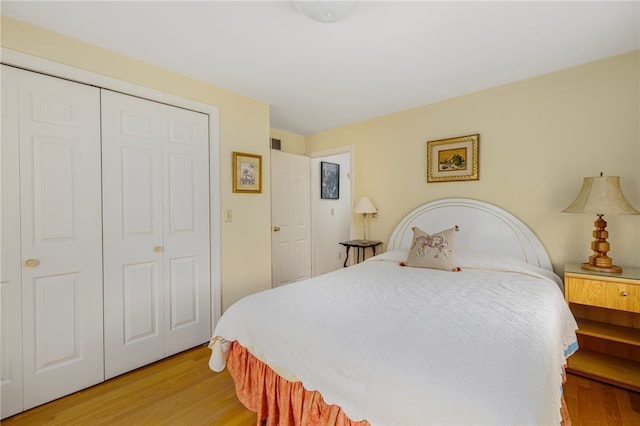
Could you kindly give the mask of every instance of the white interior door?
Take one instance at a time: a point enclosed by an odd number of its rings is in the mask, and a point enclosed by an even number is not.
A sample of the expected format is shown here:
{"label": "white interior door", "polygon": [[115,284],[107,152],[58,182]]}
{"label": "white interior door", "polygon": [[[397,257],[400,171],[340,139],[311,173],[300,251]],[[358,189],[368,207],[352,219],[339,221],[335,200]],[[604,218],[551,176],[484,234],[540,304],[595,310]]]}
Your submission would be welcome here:
{"label": "white interior door", "polygon": [[286,153],[276,150],[271,150],[272,197],[272,287],[280,286],[311,277],[311,255],[310,196],[310,161],[308,157]]}
{"label": "white interior door", "polygon": [[26,71],[18,73],[20,162],[22,291],[24,410],[58,397],[103,381],[102,252],[100,149],[100,112],[99,89]]}
{"label": "white interior door", "polygon": [[18,135],[19,122],[18,109],[18,69],[2,65],[1,70],[1,79],[2,87],[0,105],[0,186],[0,256],[1,260],[0,273],[0,352],[0,373],[1,419],[22,411],[23,403],[22,356],[21,283],[20,216],[19,144]]}
{"label": "white interior door", "polygon": [[105,274],[105,369],[107,379],[114,376],[204,342],[210,337],[210,309],[208,143],[208,124],[206,115],[104,90],[102,97],[103,135],[103,163]]}

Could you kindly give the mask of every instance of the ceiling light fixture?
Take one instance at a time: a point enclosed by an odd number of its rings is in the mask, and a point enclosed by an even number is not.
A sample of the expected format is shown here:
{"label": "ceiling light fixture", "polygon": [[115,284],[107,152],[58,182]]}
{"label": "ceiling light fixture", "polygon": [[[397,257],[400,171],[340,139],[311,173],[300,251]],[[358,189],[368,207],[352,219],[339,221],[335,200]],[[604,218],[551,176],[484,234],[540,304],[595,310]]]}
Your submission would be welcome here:
{"label": "ceiling light fixture", "polygon": [[331,23],[340,21],[346,18],[354,12],[359,2],[357,1],[336,1],[320,0],[316,1],[304,0],[294,0],[293,2],[297,10],[307,16],[317,21],[324,23]]}

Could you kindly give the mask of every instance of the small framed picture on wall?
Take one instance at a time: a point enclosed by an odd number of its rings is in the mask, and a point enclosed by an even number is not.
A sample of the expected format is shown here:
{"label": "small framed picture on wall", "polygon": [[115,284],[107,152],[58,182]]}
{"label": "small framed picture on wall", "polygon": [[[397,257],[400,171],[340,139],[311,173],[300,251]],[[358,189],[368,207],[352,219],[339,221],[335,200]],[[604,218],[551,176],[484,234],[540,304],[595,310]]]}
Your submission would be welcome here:
{"label": "small framed picture on wall", "polygon": [[263,156],[237,152],[233,152],[232,164],[233,176],[233,185],[232,189],[234,193],[262,193],[262,157]]}
{"label": "small framed picture on wall", "polygon": [[339,199],[340,165],[338,164],[321,161],[321,199]]}

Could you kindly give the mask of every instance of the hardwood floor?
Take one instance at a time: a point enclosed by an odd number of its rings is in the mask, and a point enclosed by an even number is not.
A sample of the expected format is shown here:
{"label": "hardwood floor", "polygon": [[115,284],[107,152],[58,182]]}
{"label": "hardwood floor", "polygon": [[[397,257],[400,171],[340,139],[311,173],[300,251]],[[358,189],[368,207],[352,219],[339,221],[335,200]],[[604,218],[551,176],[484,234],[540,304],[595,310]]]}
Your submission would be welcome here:
{"label": "hardwood floor", "polygon": [[27,425],[112,425],[122,426],[131,425],[213,425],[256,426],[256,415],[248,410],[237,400],[233,383],[227,371],[216,373],[209,369],[208,362],[210,351],[205,345],[190,350],[49,403],[11,417],[2,421],[2,426]]}
{"label": "hardwood floor", "polygon": [[564,387],[564,394],[572,422],[572,426],[635,426],[640,425],[640,393],[631,391],[574,375],[569,374]]}
{"label": "hardwood floor", "polygon": [[[2,421],[2,426],[31,425],[186,425],[220,425],[247,426],[256,424],[256,415],[245,409],[236,398],[233,383],[227,371],[215,373],[210,370],[207,363],[211,351],[205,346],[201,346],[118,377],[101,384],[35,408]],[[565,395],[573,426],[623,426],[640,425],[640,394],[569,374],[565,388]]]}

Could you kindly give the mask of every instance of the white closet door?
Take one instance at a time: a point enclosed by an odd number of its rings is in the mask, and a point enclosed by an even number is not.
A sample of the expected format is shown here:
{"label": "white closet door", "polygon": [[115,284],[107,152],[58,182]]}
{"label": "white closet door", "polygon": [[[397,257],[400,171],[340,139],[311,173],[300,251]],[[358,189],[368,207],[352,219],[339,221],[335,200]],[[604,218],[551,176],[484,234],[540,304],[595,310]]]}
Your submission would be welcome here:
{"label": "white closet door", "polygon": [[26,409],[103,381],[102,256],[100,149],[100,106],[98,89],[21,70],[18,74],[21,206],[22,303],[24,405]]}
{"label": "white closet door", "polygon": [[164,203],[164,248],[165,320],[167,333],[165,343],[165,357],[207,341],[210,337],[210,261],[209,216],[208,115],[164,105],[163,112],[167,131],[166,142],[163,146],[164,183],[163,187]]}
{"label": "white closet door", "polygon": [[210,295],[208,209],[208,116],[108,91],[103,91],[103,162],[105,281],[105,371],[108,378],[204,342],[210,337]]}
{"label": "white closet door", "polygon": [[19,126],[18,107],[18,69],[2,65],[1,70],[2,89],[0,119],[1,139],[0,158],[1,162],[0,171],[0,255],[1,259],[0,274],[0,322],[1,326],[0,371],[1,419],[22,411],[23,403],[21,306],[20,208],[19,151],[18,130]]}
{"label": "white closet door", "polygon": [[107,379],[161,358],[164,352],[164,306],[162,262],[163,258],[162,211],[162,152],[161,105],[141,99],[103,90],[102,96],[104,251],[105,365],[105,374]]}

